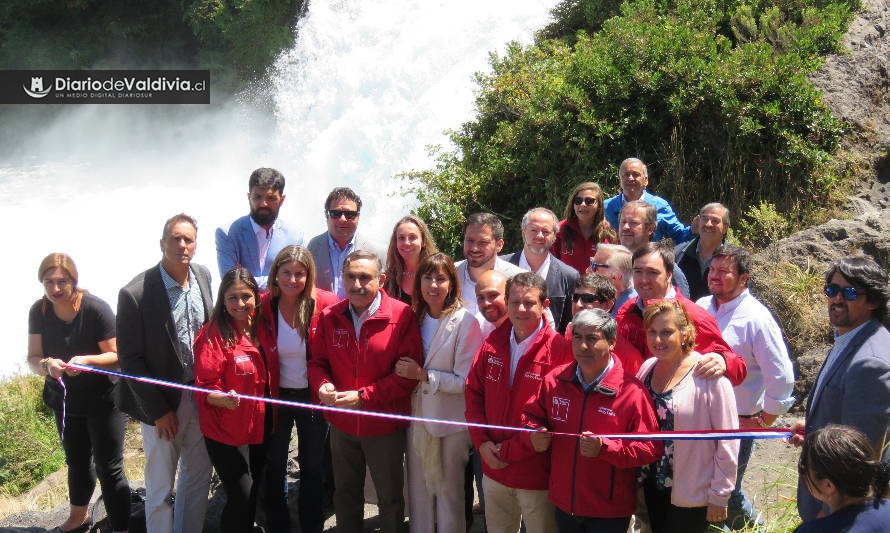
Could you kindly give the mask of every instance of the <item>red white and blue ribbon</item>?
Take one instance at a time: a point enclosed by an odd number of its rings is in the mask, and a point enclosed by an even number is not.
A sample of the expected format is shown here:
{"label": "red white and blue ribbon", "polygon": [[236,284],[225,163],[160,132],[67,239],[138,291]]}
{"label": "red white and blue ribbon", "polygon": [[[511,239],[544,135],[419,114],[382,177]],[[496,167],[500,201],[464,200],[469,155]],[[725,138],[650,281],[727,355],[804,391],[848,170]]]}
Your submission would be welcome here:
{"label": "red white and blue ribbon", "polygon": [[[368,416],[407,422],[435,423],[452,426],[472,427],[490,430],[501,430],[523,432],[534,432],[538,430],[532,428],[508,426],[459,421],[435,419],[390,413],[360,410],[316,404],[288,401],[272,398],[230,393],[142,376],[131,375],[115,371],[73,363],[68,366],[87,372],[92,372],[153,385],[179,389],[185,391],[208,394],[213,393],[229,394],[240,399],[256,401],[280,406],[300,408],[362,416]],[[594,435],[599,437],[626,440],[719,440],[742,439],[787,439],[793,435],[792,430],[783,428],[767,428],[739,430],[735,429],[649,432],[601,434]],[[550,432],[550,434],[577,437],[581,435],[573,433]]]}

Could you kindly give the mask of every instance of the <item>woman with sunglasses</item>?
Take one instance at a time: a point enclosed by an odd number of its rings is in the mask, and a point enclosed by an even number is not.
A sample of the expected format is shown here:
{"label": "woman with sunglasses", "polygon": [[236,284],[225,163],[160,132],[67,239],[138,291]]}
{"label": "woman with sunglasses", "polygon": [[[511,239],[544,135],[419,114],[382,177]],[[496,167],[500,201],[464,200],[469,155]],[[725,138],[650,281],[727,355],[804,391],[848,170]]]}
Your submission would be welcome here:
{"label": "woman with sunglasses", "polygon": [[798,467],[800,477],[804,480],[808,491],[815,498],[827,505],[829,512],[827,516],[806,522],[796,529],[794,533],[840,532],[853,533],[867,533],[885,531],[890,523],[890,503],[887,499],[890,476],[890,462],[875,460],[877,454],[865,435],[852,427],[832,424],[805,436]]}
{"label": "woman with sunglasses", "polygon": [[[314,333],[316,320],[323,309],[339,301],[333,293],[315,287],[316,269],[312,254],[302,246],[288,245],[279,252],[271,265],[269,275],[269,292],[261,294],[261,308],[270,336],[276,342],[279,365],[271,372],[279,378],[279,399],[301,403],[318,403],[309,388],[307,366],[309,358],[309,339]],[[266,441],[268,448],[263,504],[268,532],[275,533],[290,531],[290,513],[287,503],[288,488],[286,478],[292,431],[296,427],[299,448],[297,457],[300,473],[300,485],[297,505],[301,531],[307,533],[321,533],[324,524],[323,505],[324,492],[323,487],[325,445],[327,433],[327,425],[320,411],[295,407],[278,406]]]}
{"label": "woman with sunglasses", "polygon": [[[643,313],[648,347],[654,356],[643,363],[637,375],[647,388],[654,403],[659,429],[663,431],[680,430],[738,429],[738,421],[734,391],[728,378],[705,379],[694,375],[693,371],[702,356],[693,350],[695,343],[695,328],[682,304],[674,301],[662,300],[648,306]],[[642,468],[644,494],[653,533],[705,533],[711,522],[722,523],[727,517],[728,500],[735,485],[739,440],[666,440],[664,444],[664,455],[655,462]]]}
{"label": "woman with sunglasses", "polygon": [[[420,381],[412,396],[412,416],[463,422],[465,409],[464,387],[474,356],[483,342],[479,323],[461,304],[459,279],[452,258],[437,252],[419,263],[414,286],[415,301],[414,309],[419,319],[424,350],[423,367],[410,358],[401,358],[396,365],[396,375]],[[463,426],[412,422],[410,426],[407,453],[410,523],[411,532],[466,532],[464,471],[468,461],[471,442],[467,428]]]}
{"label": "woman with sunglasses", "polygon": [[599,184],[592,182],[585,182],[577,185],[568,198],[556,240],[551,249],[554,256],[573,267],[581,274],[585,273],[599,243],[613,243],[617,241],[616,233],[604,216],[603,201],[603,194]]}
{"label": "woman with sunglasses", "polygon": [[44,296],[30,308],[27,364],[35,374],[45,376],[43,400],[53,412],[68,466],[69,515],[65,522],[51,531],[59,533],[87,531],[89,527],[88,506],[98,477],[105,506],[114,532],[128,531],[130,508],[130,489],[123,470],[123,448],[127,417],[116,408],[112,398],[112,384],[107,375],[82,371],[69,365],[74,364],[117,370],[118,362],[114,313],[107,303],[78,287],[78,271],[71,257],[62,253],[52,253],[45,257],[38,268],[38,280],[43,286]]}
{"label": "woman with sunglasses", "polygon": [[436,245],[428,228],[423,220],[413,215],[407,215],[398,221],[393,229],[386,259],[386,280],[383,288],[389,296],[400,300],[408,305],[412,305],[412,294],[417,268],[420,262],[427,257],[438,252]]}
{"label": "woman with sunglasses", "polygon": [[195,386],[212,392],[195,392],[199,423],[209,458],[218,475],[226,494],[226,502],[220,517],[220,532],[253,532],[257,495],[265,461],[266,402],[241,398],[237,395],[260,397],[277,397],[277,378],[272,370],[278,367],[276,347],[258,313],[259,289],[250,271],[237,265],[224,275],[220,283],[216,303],[210,319],[196,335],[194,348],[195,370]]}

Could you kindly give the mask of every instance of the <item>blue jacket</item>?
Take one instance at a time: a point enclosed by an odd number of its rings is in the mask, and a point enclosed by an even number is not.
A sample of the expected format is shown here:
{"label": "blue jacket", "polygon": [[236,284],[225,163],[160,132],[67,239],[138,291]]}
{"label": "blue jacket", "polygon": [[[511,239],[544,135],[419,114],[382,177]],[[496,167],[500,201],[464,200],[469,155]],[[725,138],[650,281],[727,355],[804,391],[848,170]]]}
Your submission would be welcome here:
{"label": "blue jacket", "polygon": [[[654,206],[657,212],[657,225],[651,241],[659,241],[668,236],[677,244],[690,240],[693,236],[689,227],[681,223],[669,202],[661,197],[651,194],[648,190],[644,190],[641,200]],[[620,193],[604,201],[605,219],[620,233],[619,220],[620,212],[625,202],[623,194]]]}
{"label": "blue jacket", "polygon": [[303,245],[303,233],[278,219],[272,224],[273,233],[271,242],[267,251],[264,267],[260,270],[259,252],[256,235],[252,226],[250,216],[246,215],[233,221],[230,226],[218,228],[215,235],[219,273],[221,277],[236,265],[240,265],[248,269],[261,287],[266,286],[266,279],[275,257],[281,249],[289,244]]}

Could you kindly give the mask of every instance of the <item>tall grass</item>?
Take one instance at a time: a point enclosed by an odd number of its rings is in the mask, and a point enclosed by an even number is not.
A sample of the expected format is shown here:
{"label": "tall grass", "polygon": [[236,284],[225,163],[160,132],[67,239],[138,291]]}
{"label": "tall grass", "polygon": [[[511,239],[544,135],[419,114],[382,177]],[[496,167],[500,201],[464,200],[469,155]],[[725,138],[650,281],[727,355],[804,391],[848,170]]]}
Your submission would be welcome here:
{"label": "tall grass", "polygon": [[59,469],[64,463],[64,453],[60,444],[52,412],[43,404],[41,396],[44,379],[36,376],[18,376],[0,383],[0,465],[0,496],[14,497],[21,494],[37,484],[49,474]]}

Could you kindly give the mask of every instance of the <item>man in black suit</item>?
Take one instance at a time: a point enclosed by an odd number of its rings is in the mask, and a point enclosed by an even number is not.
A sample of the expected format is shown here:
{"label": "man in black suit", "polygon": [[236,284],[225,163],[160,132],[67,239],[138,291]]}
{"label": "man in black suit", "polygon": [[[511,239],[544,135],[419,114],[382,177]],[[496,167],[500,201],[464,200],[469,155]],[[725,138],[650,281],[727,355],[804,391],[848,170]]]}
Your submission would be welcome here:
{"label": "man in black suit", "polygon": [[549,250],[555,241],[558,228],[558,218],[551,210],[541,207],[537,207],[528,211],[522,218],[521,229],[524,245],[523,250],[504,256],[507,261],[524,269],[537,273],[546,280],[548,296],[550,303],[549,309],[552,314],[554,328],[561,333],[565,332],[566,325],[572,320],[572,298],[575,283],[579,276],[577,271],[552,255]]}
{"label": "man in black suit", "polygon": [[[180,213],[165,223],[160,245],[163,256],[160,263],[137,276],[120,291],[117,312],[118,353],[122,371],[128,374],[187,384],[194,383],[194,362],[192,349],[196,333],[212,314],[212,300],[209,271],[204,267],[190,262],[195,253],[197,227],[195,219]],[[120,380],[115,391],[115,400],[121,410],[141,421],[145,455],[146,519],[148,531],[187,533],[202,531],[207,503],[211,466],[200,429],[192,393],[130,380]],[[175,509],[171,506],[177,465],[180,473],[175,496]]]}

